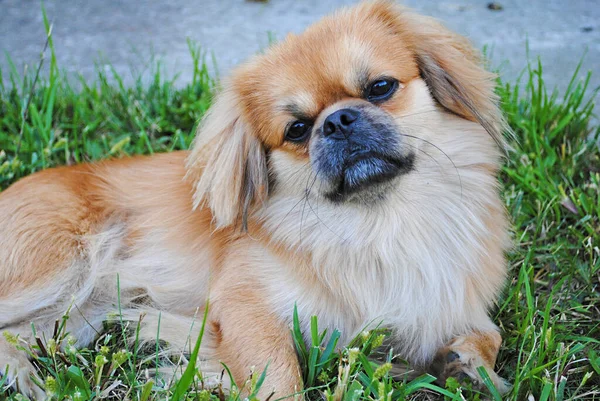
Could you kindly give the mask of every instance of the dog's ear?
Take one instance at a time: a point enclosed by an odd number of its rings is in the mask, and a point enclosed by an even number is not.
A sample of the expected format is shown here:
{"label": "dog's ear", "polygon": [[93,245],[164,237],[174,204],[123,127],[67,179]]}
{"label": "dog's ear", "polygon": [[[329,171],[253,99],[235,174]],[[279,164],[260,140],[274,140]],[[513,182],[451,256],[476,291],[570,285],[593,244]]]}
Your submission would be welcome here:
{"label": "dog's ear", "polygon": [[247,230],[247,220],[249,211],[252,206],[263,201],[268,193],[268,174],[265,150],[259,139],[254,136],[243,118],[238,97],[231,89],[225,89],[218,96],[198,127],[191,151],[187,161],[188,177],[194,184],[193,204],[195,208],[202,205],[210,207],[213,214],[213,219],[218,229],[240,222],[243,230]]}
{"label": "dog's ear", "polygon": [[413,49],[422,77],[426,83],[437,102],[446,109],[462,117],[479,123],[492,137],[501,148],[505,147],[504,134],[508,129],[499,106],[499,99],[495,92],[496,80],[496,75],[486,70],[478,53],[467,39],[449,30],[432,18],[415,14],[409,11],[400,9],[399,14],[400,27],[402,35]]}

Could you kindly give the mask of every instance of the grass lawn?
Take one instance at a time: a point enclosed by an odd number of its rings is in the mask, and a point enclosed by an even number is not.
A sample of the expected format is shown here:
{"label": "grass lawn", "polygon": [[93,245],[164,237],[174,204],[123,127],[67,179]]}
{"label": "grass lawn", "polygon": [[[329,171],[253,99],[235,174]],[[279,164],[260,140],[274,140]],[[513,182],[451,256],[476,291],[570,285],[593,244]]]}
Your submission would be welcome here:
{"label": "grass lawn", "polygon": [[[500,374],[515,385],[504,400],[600,400],[600,158],[596,142],[600,129],[591,125],[594,91],[587,87],[589,75],[582,75],[575,64],[573,78],[565,94],[552,93],[544,84],[541,63],[526,67],[520,83],[498,83],[498,91],[516,139],[500,176],[505,203],[514,224],[514,249],[509,256],[510,274],[506,288],[494,311],[494,320],[501,328],[504,340],[497,364]],[[1,72],[0,101],[0,188],[4,189],[19,178],[44,168],[112,157],[170,151],[189,147],[196,122],[209,107],[215,85],[197,48],[189,45],[195,63],[193,81],[183,84],[165,78],[157,63],[153,80],[125,87],[118,75],[99,69],[96,81],[69,84],[56,63],[50,39],[45,62],[50,66],[49,74],[35,78],[35,72],[24,77],[15,67]],[[201,373],[191,367],[177,383],[166,383],[152,375],[158,361],[157,348],[138,350],[123,343],[124,331],[136,328],[113,325],[88,349],[74,349],[61,323],[57,325],[55,338],[29,345],[13,339],[24,352],[38,351],[35,358],[47,392],[52,400],[119,399],[143,400],[236,400],[237,394],[202,390]],[[411,380],[392,380],[386,358],[376,364],[366,357],[380,345],[386,333],[370,332],[356,339],[352,349],[336,351],[322,342],[315,320],[311,346],[298,345],[308,396],[311,400],[426,399],[477,400],[486,397],[450,379],[445,388],[435,386],[430,375]],[[7,389],[0,377],[0,399],[19,400],[25,397]],[[255,388],[260,385],[260,372],[247,384]],[[500,396],[491,389],[491,399],[500,400]]]}

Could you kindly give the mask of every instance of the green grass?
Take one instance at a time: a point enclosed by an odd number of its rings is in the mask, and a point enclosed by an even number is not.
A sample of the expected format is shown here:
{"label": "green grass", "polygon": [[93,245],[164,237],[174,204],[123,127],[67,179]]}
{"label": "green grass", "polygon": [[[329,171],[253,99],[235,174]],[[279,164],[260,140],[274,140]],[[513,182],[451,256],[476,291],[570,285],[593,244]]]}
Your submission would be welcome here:
{"label": "green grass", "polygon": [[[498,92],[516,138],[501,175],[506,205],[513,221],[515,247],[510,255],[510,280],[495,312],[505,340],[498,359],[499,373],[515,385],[505,400],[549,400],[600,399],[600,162],[597,141],[600,129],[591,125],[595,92],[588,86],[589,74],[582,78],[578,67],[565,94],[549,92],[544,83],[541,62],[528,66],[518,84],[499,83]],[[80,79],[72,86],[57,67],[50,39],[49,44],[49,73],[36,79],[34,75],[23,76],[14,68],[0,72],[8,83],[0,86],[0,189],[24,176],[48,167],[133,154],[162,152],[189,147],[194,126],[209,106],[216,83],[210,78],[198,48],[189,44],[194,63],[193,81],[176,85],[174,80],[165,78],[159,64],[155,64],[152,81],[138,80],[128,88],[117,74],[99,69],[94,83]],[[62,321],[58,323],[53,338],[27,345],[12,337],[19,348],[33,355],[47,391],[55,400],[96,398],[142,400],[182,399],[205,400],[238,400],[237,391],[226,395],[219,389],[209,392],[203,389],[201,372],[191,365],[178,382],[168,383],[153,375],[158,364],[177,365],[158,357],[158,346],[140,350],[125,343],[124,332],[135,332],[136,327],[107,324],[107,331],[88,349],[75,349]],[[384,341],[385,332],[377,330],[362,335],[343,351],[335,349],[336,333],[321,333],[314,318],[311,329],[312,344],[303,344],[298,327],[293,329],[309,400],[429,399],[476,400],[484,396],[451,380],[444,389],[434,385],[431,375],[408,381],[393,381],[390,372],[390,355],[384,354],[376,364],[369,357]],[[259,387],[264,372],[257,372],[247,384],[253,393]],[[20,400],[24,396],[7,390],[0,399]],[[491,388],[492,399],[499,399]]]}

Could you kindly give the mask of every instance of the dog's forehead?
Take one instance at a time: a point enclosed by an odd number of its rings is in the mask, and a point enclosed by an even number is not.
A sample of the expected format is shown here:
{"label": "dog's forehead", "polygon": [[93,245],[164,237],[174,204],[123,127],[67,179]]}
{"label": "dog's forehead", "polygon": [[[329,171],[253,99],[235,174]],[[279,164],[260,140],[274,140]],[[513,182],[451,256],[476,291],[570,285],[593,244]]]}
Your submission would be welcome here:
{"label": "dog's forehead", "polygon": [[331,41],[316,44],[308,48],[304,47],[290,48],[288,52],[281,54],[276,65],[265,75],[264,82],[268,85],[261,85],[257,89],[273,109],[295,115],[305,115],[312,118],[324,107],[345,97],[352,97],[359,96],[361,87],[365,85],[369,75],[369,61],[371,57],[371,50],[357,41],[348,38],[344,41],[350,44],[337,46]]}

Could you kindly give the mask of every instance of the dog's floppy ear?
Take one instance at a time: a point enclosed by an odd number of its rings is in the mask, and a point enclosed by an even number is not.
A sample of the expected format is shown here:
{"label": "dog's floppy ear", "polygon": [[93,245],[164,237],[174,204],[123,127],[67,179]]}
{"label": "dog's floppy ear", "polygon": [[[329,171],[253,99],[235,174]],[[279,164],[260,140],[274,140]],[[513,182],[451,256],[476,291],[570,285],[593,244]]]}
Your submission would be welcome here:
{"label": "dog's floppy ear", "polygon": [[216,99],[198,127],[192,149],[187,161],[187,177],[194,182],[193,204],[195,209],[201,205],[210,207],[216,227],[220,228],[241,222],[242,229],[246,229],[249,210],[251,206],[264,200],[268,191],[268,175],[265,150],[259,140],[252,134],[243,118],[238,97],[231,89],[225,89]]}
{"label": "dog's floppy ear", "polygon": [[479,54],[472,46],[467,39],[449,30],[432,18],[415,14],[409,11],[401,10],[400,15],[401,28],[405,37],[414,51],[421,74],[436,101],[448,110],[462,117],[480,123],[501,148],[505,148],[504,133],[508,129],[499,106],[499,99],[495,93],[496,75],[485,69]]}

